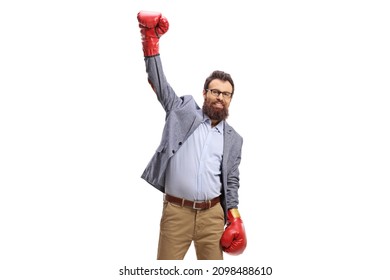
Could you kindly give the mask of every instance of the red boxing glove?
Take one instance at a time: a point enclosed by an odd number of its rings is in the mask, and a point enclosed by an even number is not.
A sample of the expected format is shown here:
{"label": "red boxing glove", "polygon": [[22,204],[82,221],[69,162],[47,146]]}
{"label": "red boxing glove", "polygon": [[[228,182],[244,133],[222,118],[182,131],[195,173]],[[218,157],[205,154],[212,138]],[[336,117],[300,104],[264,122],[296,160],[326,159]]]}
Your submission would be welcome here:
{"label": "red boxing glove", "polygon": [[220,241],[223,251],[233,255],[237,255],[241,254],[245,250],[247,243],[246,235],[244,226],[239,213],[238,209],[231,209],[228,211],[227,226],[223,234]]}
{"label": "red boxing glove", "polygon": [[140,11],[137,16],[139,24],[142,39],[143,51],[145,57],[150,56],[154,56],[159,54],[159,38],[168,31],[169,27],[169,23],[167,19],[160,13],[156,12]]}

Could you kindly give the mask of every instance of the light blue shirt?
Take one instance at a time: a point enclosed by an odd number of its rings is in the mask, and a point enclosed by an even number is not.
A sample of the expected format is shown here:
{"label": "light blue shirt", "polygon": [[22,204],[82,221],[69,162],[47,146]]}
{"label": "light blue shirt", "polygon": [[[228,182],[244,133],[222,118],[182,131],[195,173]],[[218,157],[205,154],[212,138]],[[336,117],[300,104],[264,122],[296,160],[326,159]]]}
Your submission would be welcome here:
{"label": "light blue shirt", "polygon": [[182,145],[170,160],[167,167],[165,185],[166,193],[181,198],[199,201],[212,199],[221,195],[222,182],[221,181],[221,169],[223,150],[223,120],[216,127],[211,127],[211,120],[205,115],[202,122],[199,126]]}

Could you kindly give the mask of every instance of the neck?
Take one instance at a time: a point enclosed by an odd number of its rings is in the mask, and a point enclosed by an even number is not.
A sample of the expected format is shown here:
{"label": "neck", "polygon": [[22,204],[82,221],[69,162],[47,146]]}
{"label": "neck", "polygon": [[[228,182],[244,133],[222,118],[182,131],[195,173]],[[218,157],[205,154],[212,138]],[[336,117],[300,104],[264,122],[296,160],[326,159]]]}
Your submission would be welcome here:
{"label": "neck", "polygon": [[211,127],[214,127],[220,123],[220,121],[218,120],[211,120]]}

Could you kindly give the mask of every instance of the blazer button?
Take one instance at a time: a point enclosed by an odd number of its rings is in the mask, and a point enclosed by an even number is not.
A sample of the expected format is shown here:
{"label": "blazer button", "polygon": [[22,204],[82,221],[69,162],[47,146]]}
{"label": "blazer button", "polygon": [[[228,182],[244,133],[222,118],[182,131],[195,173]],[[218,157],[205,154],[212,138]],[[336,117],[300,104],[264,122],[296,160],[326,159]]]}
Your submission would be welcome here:
{"label": "blazer button", "polygon": [[182,142],[177,143],[180,145],[178,146],[182,145]]}
{"label": "blazer button", "polygon": [[175,152],[175,150],[172,150],[173,155]]}

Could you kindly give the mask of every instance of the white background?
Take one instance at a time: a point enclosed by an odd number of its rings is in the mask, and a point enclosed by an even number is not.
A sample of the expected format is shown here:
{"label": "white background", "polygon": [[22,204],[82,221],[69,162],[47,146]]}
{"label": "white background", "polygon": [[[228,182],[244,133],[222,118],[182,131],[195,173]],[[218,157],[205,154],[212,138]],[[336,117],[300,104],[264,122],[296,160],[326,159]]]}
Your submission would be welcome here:
{"label": "white background", "polygon": [[240,210],[247,230],[248,246],[244,254],[236,257],[226,256],[225,262],[195,262],[195,253],[191,247],[184,262],[173,262],[185,268],[216,265],[271,266],[274,274],[264,279],[389,279],[390,247],[389,212],[390,128],[390,51],[390,11],[383,1],[205,1],[143,1],[87,1],[2,1],[0,5],[0,167],[1,279],[131,279],[117,274],[120,268],[140,266],[154,268],[165,264],[155,261],[162,201],[162,195],[139,177],[158,145],[164,121],[164,113],[147,82],[136,14],[140,10],[160,11],[169,19],[170,31],[160,39],[160,50],[167,79],[179,95],[192,93],[201,105],[203,81],[212,70],[219,69],[231,73],[236,85],[236,92],[231,104],[229,122],[244,138],[241,169]]}

